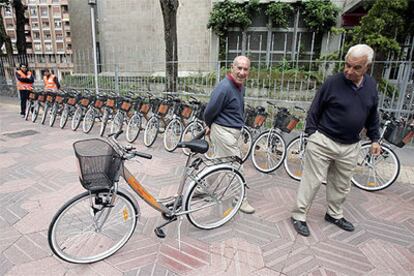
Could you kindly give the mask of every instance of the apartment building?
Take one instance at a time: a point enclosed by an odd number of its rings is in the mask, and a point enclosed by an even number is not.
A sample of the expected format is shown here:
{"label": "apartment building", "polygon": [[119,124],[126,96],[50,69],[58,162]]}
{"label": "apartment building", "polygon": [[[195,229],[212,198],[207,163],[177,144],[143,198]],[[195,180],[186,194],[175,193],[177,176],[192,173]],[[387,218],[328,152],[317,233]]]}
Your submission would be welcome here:
{"label": "apartment building", "polygon": [[[26,45],[29,64],[37,75],[41,75],[43,69],[48,68],[54,70],[60,75],[70,72],[73,67],[72,60],[72,40],[70,20],[68,4],[69,0],[23,0],[23,4],[27,6],[25,16],[27,20],[25,27]],[[14,53],[17,54],[16,44],[16,37],[15,14],[11,9],[7,10],[3,8],[3,17],[5,29],[13,44]]]}

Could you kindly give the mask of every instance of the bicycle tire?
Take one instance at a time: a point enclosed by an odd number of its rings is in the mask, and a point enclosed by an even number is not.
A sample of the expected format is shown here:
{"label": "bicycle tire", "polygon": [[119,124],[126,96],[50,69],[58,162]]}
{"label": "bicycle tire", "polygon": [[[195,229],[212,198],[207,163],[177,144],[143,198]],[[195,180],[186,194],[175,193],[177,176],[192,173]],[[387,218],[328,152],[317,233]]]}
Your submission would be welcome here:
{"label": "bicycle tire", "polygon": [[[284,160],[284,167],[288,175],[293,179],[299,181],[301,180],[301,178],[303,170],[303,166],[305,150],[305,146],[300,144],[300,135],[292,140],[291,140],[288,145],[286,151],[286,156]],[[307,137],[302,137],[305,141],[304,143],[306,144]]]}
{"label": "bicycle tire", "polygon": [[41,120],[41,121],[42,126],[45,122],[48,114],[47,114],[49,110],[49,102],[46,102],[43,109],[43,112]]}
{"label": "bicycle tire", "polygon": [[93,109],[91,108],[89,108],[84,117],[82,125],[83,132],[87,134],[88,133],[91,131],[94,125],[95,121],[95,113]]}
{"label": "bicycle tire", "polygon": [[252,136],[250,131],[245,127],[243,127],[241,131],[241,134],[238,141],[238,145],[240,150],[242,162],[245,162],[248,158],[251,152],[252,148]]}
{"label": "bicycle tire", "polygon": [[[186,126],[183,132],[182,139],[180,139],[184,142],[188,142],[192,140],[198,134],[204,129],[204,127],[201,123],[197,121],[193,121]],[[183,153],[188,156],[189,155],[191,151],[187,148],[182,148]]]}
{"label": "bicycle tire", "polygon": [[34,105],[33,111],[32,113],[32,117],[31,119],[33,123],[35,123],[38,117],[40,106],[39,102],[37,100]]}
{"label": "bicycle tire", "polygon": [[32,101],[31,100],[27,100],[26,103],[26,107],[24,119],[27,121],[28,120],[32,105]]}
{"label": "bicycle tire", "polygon": [[158,135],[159,124],[159,120],[155,117],[152,117],[147,123],[144,133],[144,145],[147,147],[151,147],[155,142]]}
{"label": "bicycle tire", "polygon": [[72,116],[71,129],[74,131],[76,131],[78,128],[81,122],[82,117],[82,113],[83,113],[81,108],[79,106],[75,111],[73,117]]}
{"label": "bicycle tire", "polygon": [[108,121],[109,117],[109,111],[106,109],[105,108],[103,112],[102,119],[100,129],[99,135],[102,137],[104,135]]}
{"label": "bicycle tire", "polygon": [[52,127],[53,127],[54,123],[55,123],[58,111],[59,106],[58,103],[55,102],[52,107],[49,120],[49,126]]}
{"label": "bicycle tire", "polygon": [[[258,171],[265,173],[270,173],[278,169],[283,162],[285,157],[286,151],[286,145],[284,140],[280,134],[274,131],[269,130],[260,134],[253,144],[252,155],[252,160],[255,167]],[[274,158],[275,162],[272,162]]]}
{"label": "bicycle tire", "polygon": [[60,119],[59,125],[62,130],[65,127],[68,120],[69,114],[69,106],[65,104],[65,105],[62,112]]}
{"label": "bicycle tire", "polygon": [[130,119],[128,122],[126,132],[126,139],[129,143],[133,143],[138,138],[141,128],[141,122],[142,120],[140,115],[138,114],[134,114]]}
{"label": "bicycle tire", "polygon": [[173,119],[167,126],[165,129],[163,142],[164,144],[164,148],[169,152],[174,152],[178,145],[181,140],[183,132],[183,125],[179,119]]}
{"label": "bicycle tire", "polygon": [[377,191],[385,189],[394,183],[398,177],[400,172],[400,161],[398,157],[392,149],[386,145],[381,145],[381,152],[379,156],[373,157],[370,153],[371,143],[364,143],[362,146],[358,157],[357,166],[354,171],[354,175],[351,179],[352,183],[359,188],[366,191]]}
{"label": "bicycle tire", "polygon": [[[239,210],[245,195],[245,182],[243,177],[240,172],[229,166],[225,167],[215,168],[201,176],[195,185],[190,190],[185,203],[185,210],[190,212],[186,215],[191,224],[200,229],[208,230],[217,228],[223,225],[233,218]],[[195,209],[199,211],[191,211]],[[211,204],[216,203],[215,206]]]}
{"label": "bicycle tire", "polygon": [[114,117],[112,121],[111,128],[110,132],[113,133],[117,133],[121,130],[122,130],[123,123],[124,119],[124,116],[122,112],[118,111]]}
{"label": "bicycle tire", "polygon": [[[134,232],[136,227],[138,212],[136,207],[130,197],[123,193],[118,191],[116,199],[112,207],[103,207],[101,200],[105,194],[105,191],[96,191],[91,193],[91,198],[88,191],[76,196],[63,205],[55,215],[50,224],[48,231],[48,239],[49,245],[55,255],[61,259],[70,263],[83,264],[98,262],[112,255],[125,245]],[[104,222],[100,225],[100,219]],[[115,240],[120,237],[119,241]],[[111,246],[107,246],[110,242]]]}

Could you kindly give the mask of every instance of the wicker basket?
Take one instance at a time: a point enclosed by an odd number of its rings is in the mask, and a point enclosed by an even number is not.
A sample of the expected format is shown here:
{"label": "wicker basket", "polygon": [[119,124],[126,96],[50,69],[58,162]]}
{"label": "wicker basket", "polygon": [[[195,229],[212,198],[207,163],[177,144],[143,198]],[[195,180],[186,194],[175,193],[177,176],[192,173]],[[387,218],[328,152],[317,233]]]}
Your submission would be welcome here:
{"label": "wicker basket", "polygon": [[99,109],[102,108],[103,104],[104,106],[104,101],[99,99],[97,99],[94,104],[94,107]]}
{"label": "wicker basket", "polygon": [[76,105],[77,99],[74,97],[70,97],[72,98],[68,98],[67,103],[67,104],[72,106]]}
{"label": "wicker basket", "polygon": [[88,107],[89,103],[90,103],[90,99],[88,98],[83,98],[79,101],[80,105],[82,105],[84,107]]}
{"label": "wicker basket", "polygon": [[164,102],[160,104],[158,110],[158,114],[162,116],[164,116],[168,113],[169,107],[170,107],[168,103]]}
{"label": "wicker basket", "polygon": [[128,101],[124,101],[126,100],[122,101],[121,106],[120,105],[121,110],[126,111],[124,112],[129,112],[130,108],[131,110],[132,104],[132,103]]}
{"label": "wicker basket", "polygon": [[144,114],[144,115],[148,114],[148,111],[149,113],[151,107],[149,103],[143,103],[140,108],[140,113]]}
{"label": "wicker basket", "polygon": [[283,132],[290,133],[296,126],[299,121],[299,119],[289,113],[287,110],[283,109],[284,110],[281,110],[275,115],[274,120],[274,127],[281,129]]}
{"label": "wicker basket", "polygon": [[105,104],[107,107],[114,108],[115,106],[115,99],[110,98],[108,99],[107,100]]}
{"label": "wicker basket", "polygon": [[189,119],[191,116],[192,112],[192,108],[188,105],[184,104],[183,106],[182,104],[181,117],[184,119]]}
{"label": "wicker basket", "polygon": [[29,98],[34,101],[37,100],[38,96],[38,93],[31,91],[29,95]]}

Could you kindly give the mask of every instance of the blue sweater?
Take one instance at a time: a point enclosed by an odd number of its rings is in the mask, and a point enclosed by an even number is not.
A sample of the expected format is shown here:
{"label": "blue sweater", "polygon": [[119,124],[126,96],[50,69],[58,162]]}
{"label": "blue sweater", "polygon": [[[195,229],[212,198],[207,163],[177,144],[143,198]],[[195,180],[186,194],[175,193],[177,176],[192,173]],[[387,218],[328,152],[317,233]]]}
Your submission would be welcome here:
{"label": "blue sweater", "polygon": [[219,83],[213,91],[209,102],[205,110],[204,115],[204,119],[208,127],[210,127],[212,123],[215,123],[222,126],[240,129],[244,126],[244,96],[245,88],[243,87],[239,90],[233,82],[227,76]]}
{"label": "blue sweater", "polygon": [[344,73],[339,73],[327,79],[315,96],[307,116],[305,132],[311,134],[317,130],[339,143],[346,144],[353,144],[360,140],[359,134],[364,126],[367,130],[367,135],[373,142],[378,141],[379,137],[378,97],[375,80],[368,75],[364,75],[364,79],[362,85],[358,88],[349,80],[345,78]]}

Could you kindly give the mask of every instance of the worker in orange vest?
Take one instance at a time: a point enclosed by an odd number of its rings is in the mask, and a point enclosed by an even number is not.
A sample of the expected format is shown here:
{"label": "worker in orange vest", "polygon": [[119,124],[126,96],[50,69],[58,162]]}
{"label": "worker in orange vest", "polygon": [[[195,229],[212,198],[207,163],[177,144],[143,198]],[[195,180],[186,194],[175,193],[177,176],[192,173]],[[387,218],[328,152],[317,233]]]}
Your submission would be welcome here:
{"label": "worker in orange vest", "polygon": [[33,89],[34,77],[31,71],[27,69],[27,65],[22,63],[17,70],[15,75],[17,80],[16,86],[19,91],[20,98],[21,110],[20,114],[24,117],[26,109],[26,104],[29,94]]}
{"label": "worker in orange vest", "polygon": [[44,90],[46,91],[53,92],[57,92],[58,89],[60,89],[60,84],[57,78],[54,74],[51,73],[49,69],[45,69],[44,74],[43,83],[44,81]]}

